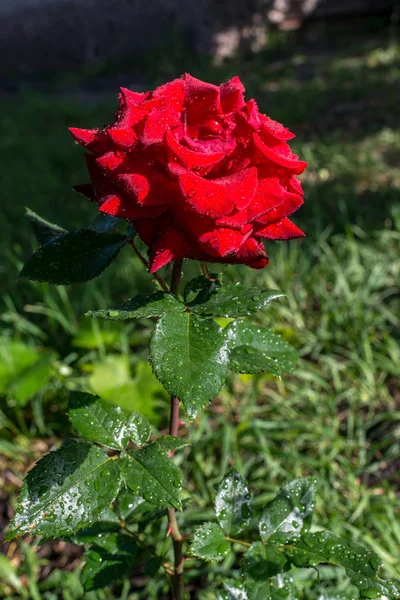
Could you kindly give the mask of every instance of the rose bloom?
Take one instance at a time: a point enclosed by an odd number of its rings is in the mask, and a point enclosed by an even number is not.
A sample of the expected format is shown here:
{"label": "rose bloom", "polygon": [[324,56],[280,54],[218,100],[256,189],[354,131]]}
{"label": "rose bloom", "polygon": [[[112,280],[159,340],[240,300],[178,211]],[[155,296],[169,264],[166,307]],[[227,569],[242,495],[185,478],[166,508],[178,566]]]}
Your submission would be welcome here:
{"label": "rose bloom", "polygon": [[264,268],[269,261],[261,240],[287,240],[303,236],[303,232],[287,218],[303,204],[301,185],[296,177],[308,165],[292,153],[287,141],[294,137],[283,125],[260,113],[254,100],[244,101],[244,88],[238,76],[220,86],[206,83],[187,74],[180,78],[161,86],[151,92],[139,93],[122,88],[119,97],[119,109],[113,124],[103,129],[70,129],[75,140],[91,152],[85,156],[92,184],[77,186],[77,190],[96,202],[102,213],[129,220],[149,249],[150,272],[154,272],[174,260],[185,258],[217,263],[242,263],[254,268]]}

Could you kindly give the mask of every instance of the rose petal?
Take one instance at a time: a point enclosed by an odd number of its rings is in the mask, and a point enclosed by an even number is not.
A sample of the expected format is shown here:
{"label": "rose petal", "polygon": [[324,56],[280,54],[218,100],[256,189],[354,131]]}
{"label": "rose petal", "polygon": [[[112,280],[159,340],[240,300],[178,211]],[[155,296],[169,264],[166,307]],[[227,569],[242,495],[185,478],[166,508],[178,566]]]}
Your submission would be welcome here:
{"label": "rose petal", "polygon": [[216,222],[219,225],[235,228],[240,228],[247,223],[251,223],[258,219],[263,215],[271,211],[280,207],[289,193],[281,184],[277,177],[268,177],[263,179],[259,179],[255,195],[249,205],[243,210],[238,210],[233,213],[218,219]]}
{"label": "rose petal", "polygon": [[157,217],[169,208],[165,205],[159,206],[143,207],[136,204],[131,200],[129,200],[122,196],[112,195],[108,195],[104,200],[99,207],[99,210],[104,213],[118,218],[129,219],[144,219]]}
{"label": "rose petal", "polygon": [[164,138],[167,129],[179,125],[180,123],[179,117],[168,109],[161,111],[153,111],[147,116],[144,122],[144,126],[141,138],[142,143],[146,146],[162,142]]}
{"label": "rose petal", "polygon": [[[144,175],[140,173],[126,173],[120,175],[118,179],[121,183],[125,193],[129,196],[131,196],[140,204],[142,204],[148,195],[150,190],[150,184],[148,178]],[[158,202],[159,205],[162,202]]]}
{"label": "rose petal", "polygon": [[268,265],[269,261],[270,260],[266,257],[264,258],[262,258],[256,262],[248,263],[248,266],[254,269],[255,269],[259,270],[264,268]]}
{"label": "rose petal", "polygon": [[254,195],[257,183],[257,172],[255,167],[226,177],[210,180],[205,179],[189,171],[180,175],[179,180],[182,192],[188,204],[194,207],[199,213],[214,217],[220,217],[229,214],[233,209],[235,205],[239,208],[247,206],[251,201]]}
{"label": "rose petal", "polygon": [[245,105],[244,96],[245,88],[237,75],[233,78],[220,86],[220,96],[222,109],[224,113],[229,113],[234,111],[239,110]]}
{"label": "rose petal", "polygon": [[130,90],[126,88],[120,87],[120,104],[124,106],[133,107],[137,106],[144,102],[148,98],[148,93],[144,93],[136,92]]}
{"label": "rose petal", "polygon": [[175,162],[179,161],[182,165],[188,169],[196,169],[209,166],[212,166],[224,158],[225,154],[224,152],[206,152],[208,153],[196,152],[188,148],[179,142],[170,131],[167,131],[165,140],[168,152],[168,160],[171,162]]}
{"label": "rose petal", "polygon": [[153,273],[172,261],[178,260],[182,258],[191,257],[193,244],[186,238],[185,234],[173,226],[169,226],[157,239],[151,248],[149,258],[150,272]]}
{"label": "rose petal", "polygon": [[213,181],[207,180],[192,172],[187,171],[179,175],[179,182],[182,193],[187,203],[192,206],[198,213],[214,217],[218,217],[229,213],[233,210],[234,205],[231,197],[224,188],[219,186]]}
{"label": "rose petal", "polygon": [[303,198],[297,194],[293,194],[289,192],[286,192],[284,200],[278,206],[271,209],[267,212],[259,217],[256,222],[259,224],[266,224],[275,222],[289,216],[301,207],[304,202]]}
{"label": "rose petal", "polygon": [[262,156],[275,163],[290,170],[292,172],[298,174],[302,173],[307,166],[307,162],[301,161],[296,158],[292,158],[293,156],[288,145],[281,145],[270,148],[265,144],[257,134],[254,134],[253,138],[256,149],[260,152]]}
{"label": "rose petal", "polygon": [[85,154],[85,158],[88,170],[95,195],[97,203],[102,203],[106,197],[114,194],[114,190],[113,183],[105,176],[104,172],[97,163],[97,159],[92,155],[88,154]]}
{"label": "rose petal", "polygon": [[[123,185],[124,181],[116,173],[111,170],[108,173],[99,167],[99,159],[95,159],[92,155],[85,155],[86,160],[97,202],[101,211],[122,218],[146,217],[162,213],[168,208],[166,201],[161,201],[157,202],[157,206],[151,205],[147,207],[147,199],[150,195],[149,191],[144,201],[142,198],[143,209],[137,201],[137,196],[141,192],[129,194],[124,193]],[[155,193],[157,198],[161,198],[158,189]],[[141,185],[137,182],[138,190]],[[110,180],[109,176],[113,176],[113,180]]]}
{"label": "rose petal", "polygon": [[75,141],[82,146],[95,154],[100,154],[104,152],[109,148],[109,144],[106,132],[103,130],[97,129],[90,129],[90,130],[71,127],[70,126],[69,130]]}
{"label": "rose petal", "polygon": [[100,169],[106,171],[111,174],[122,166],[124,162],[124,157],[119,156],[114,152],[108,152],[97,158],[94,160]]}
{"label": "rose petal", "polygon": [[225,257],[230,254],[237,253],[240,248],[251,235],[252,231],[252,226],[245,234],[240,231],[227,228],[218,227],[213,230],[205,232],[199,236],[198,241],[200,245],[205,251],[213,256],[221,257]]}
{"label": "rose petal", "polygon": [[136,106],[128,106],[121,110],[117,115],[117,120],[112,128],[132,128],[138,125],[152,110],[152,106],[149,106],[149,102],[144,102],[143,104]]}
{"label": "rose petal", "polygon": [[252,99],[247,102],[246,107],[248,116],[247,117],[247,122],[251,127],[257,131],[259,130],[261,123],[260,119],[260,115],[256,101]]}
{"label": "rose petal", "polygon": [[[268,258],[262,243],[258,242],[254,237],[250,237],[242,246],[237,253],[235,257],[237,263],[243,262],[250,265],[257,264],[261,261],[263,261],[263,267],[268,263]],[[261,266],[257,266],[253,268],[262,268]]]}
{"label": "rose petal", "polygon": [[306,236],[293,222],[286,218],[266,226],[255,226],[254,236],[257,238],[261,238],[275,240],[288,240]]}
{"label": "rose petal", "polygon": [[287,141],[296,137],[295,134],[291,133],[288,128],[285,127],[280,123],[276,121],[265,115],[260,115],[261,121],[262,122],[261,129],[276,139],[282,141]]}
{"label": "rose petal", "polygon": [[112,141],[118,148],[125,149],[130,149],[137,140],[138,138],[134,130],[131,126],[126,126],[122,127],[111,127],[107,129],[107,133]]}
{"label": "rose petal", "polygon": [[165,99],[167,104],[170,109],[174,110],[179,113],[182,111],[184,102],[185,94],[185,86],[184,82],[182,78],[179,78],[160,86],[154,90],[152,94],[152,98],[160,98]]}
{"label": "rose petal", "polygon": [[297,177],[293,175],[289,180],[288,183],[288,190],[291,192],[296,193],[304,196],[304,192],[301,184]]}
{"label": "rose petal", "polygon": [[201,122],[206,118],[212,115],[220,115],[222,112],[220,98],[220,91],[219,87],[213,84],[207,83],[195,78],[188,74],[184,74],[185,94],[185,101],[187,120],[189,125]]}

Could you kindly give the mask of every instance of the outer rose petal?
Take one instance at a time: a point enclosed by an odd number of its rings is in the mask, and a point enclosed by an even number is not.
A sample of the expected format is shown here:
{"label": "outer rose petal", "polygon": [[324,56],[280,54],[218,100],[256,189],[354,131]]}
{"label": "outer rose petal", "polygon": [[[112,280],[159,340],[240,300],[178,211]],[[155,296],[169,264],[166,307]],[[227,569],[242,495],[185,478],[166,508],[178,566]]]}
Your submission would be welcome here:
{"label": "outer rose petal", "polygon": [[102,171],[106,171],[108,174],[113,175],[113,172],[116,171],[122,167],[124,163],[124,158],[120,156],[113,152],[108,152],[99,157],[96,160],[96,164]]}
{"label": "outer rose petal", "polygon": [[251,127],[257,131],[259,130],[261,123],[260,119],[260,115],[257,104],[254,99],[247,101],[246,108],[248,113],[247,122]]}
{"label": "outer rose petal", "polygon": [[257,224],[266,224],[275,222],[289,216],[301,207],[304,202],[303,198],[297,194],[286,192],[286,195],[284,199],[278,206],[271,209],[267,212],[256,219]]}
{"label": "outer rose petal", "polygon": [[266,226],[255,226],[254,237],[275,240],[288,240],[306,236],[293,222],[286,218],[281,219],[281,220]]}
{"label": "outer rose petal", "polygon": [[148,173],[144,170],[140,172],[138,168],[136,173],[130,173],[124,174],[119,177],[119,182],[127,195],[132,196],[140,205],[148,207],[150,206],[167,205],[174,201],[179,194],[179,189],[176,183],[162,173],[157,171]]}
{"label": "outer rose petal", "polygon": [[259,270],[265,268],[269,262],[268,256],[264,258],[262,258],[255,262],[249,263],[248,266],[254,269],[255,269]]}
{"label": "outer rose petal", "polygon": [[168,204],[179,194],[178,186],[161,169],[158,165],[151,165],[133,155],[126,155],[121,157],[114,153],[108,153],[95,160],[96,164],[106,173],[119,190],[132,199],[134,203],[138,202],[142,206]]}
{"label": "outer rose petal", "polygon": [[299,180],[294,176],[293,176],[289,179],[288,186],[288,191],[302,195],[304,194],[304,192],[302,186]]}
{"label": "outer rose petal", "polygon": [[71,134],[77,143],[95,154],[100,154],[106,151],[109,147],[109,142],[105,131],[97,129],[93,129],[89,130],[70,127],[69,130]]}
{"label": "outer rose petal", "polygon": [[187,239],[184,233],[173,226],[169,226],[157,239],[151,248],[149,256],[150,270],[151,274],[155,272],[172,261],[190,257],[192,256],[192,246],[191,241]]}
{"label": "outer rose petal", "polygon": [[119,99],[121,107],[127,106],[132,107],[136,106],[144,102],[148,98],[148,93],[144,93],[136,92],[130,90],[126,88],[120,87],[120,95]]}
{"label": "outer rose petal", "polygon": [[239,250],[232,258],[232,264],[238,264],[243,263],[255,268],[259,269],[265,267],[268,263],[268,258],[262,243],[258,242],[254,237],[249,237]]}
{"label": "outer rose petal", "polygon": [[283,141],[287,141],[294,138],[295,134],[291,133],[288,128],[285,127],[280,123],[272,119],[265,115],[260,115],[261,121],[262,123],[261,130],[264,131],[275,138],[277,140]]}
{"label": "outer rose petal", "polygon": [[245,88],[237,75],[228,82],[220,85],[220,94],[222,109],[224,113],[229,113],[234,111],[239,110],[245,106],[244,96]]}
{"label": "outer rose petal", "polygon": [[128,149],[137,141],[138,137],[133,128],[129,126],[112,127],[107,129],[107,133],[112,141],[117,147],[125,150]]}
{"label": "outer rose petal", "polygon": [[169,107],[177,112],[181,112],[183,108],[184,101],[185,97],[185,87],[184,82],[182,78],[178,78],[155,89],[152,93],[152,98],[160,98],[165,99]]}
{"label": "outer rose petal", "polygon": [[85,154],[85,158],[88,170],[91,180],[97,203],[102,204],[107,197],[115,194],[115,190],[112,183],[108,178],[104,176],[104,173],[97,163],[97,162],[94,156],[89,154]]}
{"label": "outer rose petal", "polygon": [[302,173],[307,166],[307,162],[298,160],[296,156],[294,159],[289,147],[286,145],[281,145],[269,148],[256,133],[253,137],[256,150],[267,159],[279,165],[288,169],[292,172],[298,174]]}
{"label": "outer rose petal", "polygon": [[242,246],[251,235],[252,231],[252,227],[250,226],[246,233],[231,229],[218,227],[213,231],[209,231],[201,235],[198,240],[200,245],[206,252],[215,257],[225,257],[230,254],[236,254]]}
{"label": "outer rose petal", "polygon": [[204,82],[186,73],[184,77],[185,91],[185,104],[187,111],[187,120],[188,124],[196,124],[213,115],[220,115],[222,112],[220,98],[220,90],[218,86]]}
{"label": "outer rose petal", "polygon": [[220,217],[228,214],[233,210],[235,205],[239,208],[244,208],[250,203],[254,195],[257,183],[257,172],[255,168],[251,168],[234,174],[230,176],[212,180],[208,180],[196,175],[189,171],[179,176],[179,181],[182,192],[189,204],[195,208],[199,213],[214,217]]}
{"label": "outer rose petal", "polygon": [[217,224],[234,228],[240,228],[247,223],[253,222],[264,214],[282,204],[288,193],[284,187],[280,183],[278,177],[270,177],[263,179],[259,179],[255,195],[246,209],[238,210],[217,220]]}
{"label": "outer rose petal", "polygon": [[120,196],[114,195],[106,196],[99,207],[100,212],[119,218],[132,220],[133,219],[149,219],[160,215],[168,209],[166,205],[143,207],[137,204],[121,195]]}

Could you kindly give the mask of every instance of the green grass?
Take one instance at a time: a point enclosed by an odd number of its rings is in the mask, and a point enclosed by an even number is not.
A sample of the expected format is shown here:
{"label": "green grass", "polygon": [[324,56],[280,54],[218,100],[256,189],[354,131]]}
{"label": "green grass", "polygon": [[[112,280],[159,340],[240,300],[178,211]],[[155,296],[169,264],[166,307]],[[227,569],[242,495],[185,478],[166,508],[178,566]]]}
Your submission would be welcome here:
{"label": "green grass", "polygon": [[[192,446],[181,455],[187,477],[186,486],[196,497],[182,518],[181,529],[184,534],[211,515],[211,503],[217,484],[231,465],[248,477],[256,506],[271,498],[280,484],[300,475],[314,475],[320,480],[316,524],[372,547],[383,559],[385,576],[400,577],[399,544],[400,403],[399,382],[400,288],[399,124],[400,50],[390,31],[358,37],[337,34],[336,51],[319,55],[302,40],[290,34],[274,42],[274,48],[239,66],[244,82],[266,112],[296,130],[295,150],[311,164],[304,178],[307,201],[294,220],[307,232],[307,240],[269,245],[270,265],[262,273],[243,268],[223,268],[226,277],[284,290],[288,299],[280,300],[255,318],[278,331],[301,351],[301,361],[295,374],[278,382],[263,376],[233,376],[208,411],[187,429]],[[20,266],[34,245],[22,212],[25,205],[65,227],[81,227],[94,217],[95,209],[71,191],[72,185],[86,180],[81,151],[68,139],[67,125],[94,126],[108,122],[116,105],[114,98],[100,101],[27,95],[18,102],[2,99],[0,105],[2,135],[0,151],[8,166],[0,172],[3,206],[0,235],[3,258],[1,288],[2,365],[13,364],[13,380],[0,369],[1,401],[0,481],[4,484],[0,502],[13,504],[18,482],[32,461],[73,433],[65,417],[67,390],[80,383],[111,396],[110,376],[121,395],[149,413],[155,427],[167,427],[168,400],[145,366],[148,329],[145,323],[124,325],[81,319],[86,310],[107,307],[131,297],[138,290],[152,290],[152,283],[127,248],[102,276],[90,284],[61,288],[15,281]],[[99,600],[116,598],[149,599],[167,598],[167,581],[147,584],[141,571],[123,588],[83,595],[78,582],[76,552],[29,540],[5,548],[15,567],[16,579],[0,582],[0,593],[6,598]],[[300,570],[296,575],[308,599],[357,597],[344,576],[332,569],[320,568],[321,582]],[[237,568],[239,554],[212,570],[190,561],[187,565],[193,599],[215,599],[215,586]],[[28,400],[15,400],[30,347],[43,358],[51,355],[51,372],[43,387]],[[216,80],[237,70],[235,62],[215,70],[201,66],[194,74]],[[148,526],[145,536],[157,540],[166,529],[165,520]],[[168,551],[169,540],[158,540],[158,552]],[[333,44],[331,33],[325,44]]]}

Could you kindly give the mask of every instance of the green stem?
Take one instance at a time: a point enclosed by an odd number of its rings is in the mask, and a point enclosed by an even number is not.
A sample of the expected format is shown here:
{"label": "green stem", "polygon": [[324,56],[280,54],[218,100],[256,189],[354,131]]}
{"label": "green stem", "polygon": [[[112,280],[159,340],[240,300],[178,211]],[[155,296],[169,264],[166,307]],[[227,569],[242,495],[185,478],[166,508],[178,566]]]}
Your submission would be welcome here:
{"label": "green stem", "polygon": [[181,280],[182,272],[182,260],[178,260],[173,263],[171,277],[170,290],[171,294],[175,295],[177,298],[179,295],[179,289]]}
{"label": "green stem", "polygon": [[[181,600],[183,592],[183,569],[184,565],[183,548],[183,539],[180,533],[174,508],[168,509],[169,529],[173,542],[174,556],[174,571],[172,577],[172,596],[173,600]],[[170,435],[177,436],[179,428],[179,416],[180,400],[175,396],[171,396],[171,401],[169,431]],[[182,272],[182,259],[174,262],[171,275],[170,291],[177,297],[179,296],[179,290]]]}
{"label": "green stem", "polygon": [[235,539],[230,537],[226,536],[226,540],[232,543],[236,543],[242,545],[246,547],[250,547],[251,545],[251,544],[242,540]]}

